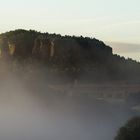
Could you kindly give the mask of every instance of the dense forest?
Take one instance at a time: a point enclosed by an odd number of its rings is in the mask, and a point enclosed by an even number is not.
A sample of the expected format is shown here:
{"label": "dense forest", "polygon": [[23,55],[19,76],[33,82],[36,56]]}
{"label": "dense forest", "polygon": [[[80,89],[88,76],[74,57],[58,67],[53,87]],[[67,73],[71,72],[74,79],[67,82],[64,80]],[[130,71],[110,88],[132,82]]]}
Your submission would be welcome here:
{"label": "dense forest", "polygon": [[[5,62],[8,63],[9,67],[14,71],[16,65],[16,70],[20,68],[24,69],[27,64],[31,66],[34,64],[38,64],[45,67],[50,71],[54,73],[62,73],[69,76],[73,79],[77,78],[78,79],[91,81],[96,80],[96,81],[101,80],[123,80],[138,81],[140,78],[140,63],[131,59],[126,59],[117,55],[112,53],[112,48],[108,46],[101,41],[94,38],[71,36],[62,36],[58,34],[41,33],[36,31],[32,30],[27,31],[27,30],[18,29],[18,30],[8,32],[0,34],[0,58],[1,68]],[[81,75],[84,74],[81,79]]]}

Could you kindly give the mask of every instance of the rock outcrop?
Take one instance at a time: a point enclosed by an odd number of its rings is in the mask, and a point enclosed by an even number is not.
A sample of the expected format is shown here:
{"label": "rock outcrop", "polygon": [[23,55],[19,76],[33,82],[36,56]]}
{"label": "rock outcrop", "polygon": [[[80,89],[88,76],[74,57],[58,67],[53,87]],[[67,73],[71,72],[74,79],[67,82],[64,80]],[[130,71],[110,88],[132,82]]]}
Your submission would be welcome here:
{"label": "rock outcrop", "polygon": [[62,59],[72,58],[82,59],[82,56],[85,60],[86,59],[91,56],[99,57],[103,58],[109,56],[107,55],[112,55],[112,50],[113,49],[108,46],[107,46],[102,42],[98,40],[94,39],[79,37],[64,37],[55,35],[55,36],[47,34],[42,34],[37,32],[25,31],[21,31],[17,30],[17,31],[10,32],[5,34],[0,35],[0,43],[1,57],[7,55],[13,56],[16,57],[21,57],[25,58],[26,57],[30,57],[34,56],[34,57],[48,60],[54,58],[59,60]]}
{"label": "rock outcrop", "polygon": [[[36,62],[44,65],[52,69],[50,71],[66,72],[70,73],[71,76],[75,75],[76,78],[78,73],[79,75],[81,71],[89,75],[89,77],[96,79],[109,77],[105,75],[109,75],[115,79],[124,77],[127,79],[128,77],[132,79],[136,79],[140,73],[140,64],[132,59],[126,59],[112,53],[112,48],[106,45],[101,41],[94,38],[69,36],[63,36],[54,34],[42,33],[30,30],[31,31],[21,30],[14,30],[16,31],[11,31],[0,35],[0,58],[7,58],[4,60],[17,60],[13,62],[20,62],[22,65],[22,62],[27,63],[32,63]],[[89,80],[90,78],[88,78],[88,82]]]}

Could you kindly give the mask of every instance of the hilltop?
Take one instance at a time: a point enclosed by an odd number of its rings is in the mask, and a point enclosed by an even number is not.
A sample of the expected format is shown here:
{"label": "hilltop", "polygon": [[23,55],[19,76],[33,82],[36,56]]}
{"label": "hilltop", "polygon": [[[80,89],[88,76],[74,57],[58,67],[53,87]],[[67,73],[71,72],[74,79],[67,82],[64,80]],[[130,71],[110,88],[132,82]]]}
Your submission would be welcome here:
{"label": "hilltop", "polygon": [[10,67],[16,66],[24,68],[26,67],[26,64],[31,65],[36,63],[47,68],[53,73],[58,73],[60,72],[73,78],[80,78],[86,80],[106,80],[110,79],[117,80],[135,80],[137,81],[140,77],[140,63],[135,61],[131,59],[126,59],[117,55],[112,54],[112,48],[101,41],[95,38],[71,36],[63,36],[55,34],[42,33],[32,30],[27,31],[27,30],[18,29],[18,30],[7,32],[0,35],[0,60],[2,64],[5,60],[10,63]]}

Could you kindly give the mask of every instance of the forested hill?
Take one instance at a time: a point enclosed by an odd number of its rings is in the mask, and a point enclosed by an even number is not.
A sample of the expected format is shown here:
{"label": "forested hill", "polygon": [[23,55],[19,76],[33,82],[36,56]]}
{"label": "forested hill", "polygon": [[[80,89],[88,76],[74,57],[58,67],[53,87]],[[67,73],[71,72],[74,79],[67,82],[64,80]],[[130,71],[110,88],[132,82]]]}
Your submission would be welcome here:
{"label": "forested hill", "polygon": [[18,30],[7,32],[0,35],[0,56],[2,61],[6,60],[12,63],[21,63],[19,64],[32,63],[37,62],[56,71],[61,71],[68,73],[72,73],[76,77],[81,73],[87,73],[91,77],[97,79],[105,76],[115,79],[125,78],[134,79],[138,79],[140,76],[140,64],[132,59],[127,59],[127,60],[123,57],[121,57],[112,53],[112,48],[106,45],[101,41],[94,38],[70,36],[63,36],[55,34],[43,33],[37,32],[33,30]]}
{"label": "forested hill", "polygon": [[112,48],[109,48],[111,47],[105,45],[102,41],[95,39],[80,37],[63,36],[54,34],[42,33],[30,30],[31,31],[21,30],[17,30],[15,31],[11,31],[0,35],[0,40],[1,56],[6,55],[4,54],[8,55],[13,56],[17,58],[25,59],[29,57],[35,57],[42,60],[47,61],[51,58],[53,59],[57,58],[62,59],[60,58],[70,59],[70,55],[73,59],[73,56],[78,58],[76,59],[86,59],[88,58],[93,60],[93,58],[96,59],[101,59],[110,55],[112,55]]}

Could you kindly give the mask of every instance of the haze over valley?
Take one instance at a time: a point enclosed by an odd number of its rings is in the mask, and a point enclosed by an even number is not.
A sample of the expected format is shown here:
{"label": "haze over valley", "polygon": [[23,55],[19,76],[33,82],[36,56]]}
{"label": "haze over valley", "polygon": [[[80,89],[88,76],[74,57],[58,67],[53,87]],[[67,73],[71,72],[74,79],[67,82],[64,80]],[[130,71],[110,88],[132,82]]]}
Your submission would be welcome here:
{"label": "haze over valley", "polygon": [[100,140],[112,140],[117,134],[118,129],[129,119],[134,116],[140,115],[140,106],[139,102],[140,98],[140,83],[139,79],[140,73],[140,64],[132,59],[126,59],[115,54],[113,54],[112,48],[100,40],[93,38],[76,37],[56,35],[58,34],[41,33],[31,30],[15,30],[0,35],[0,50],[1,54],[0,63],[0,75],[1,79],[0,84],[0,123],[2,124],[0,127],[0,138],[4,140],[39,140],[53,139],[64,140],[86,140],[84,139],[93,140],[91,139]]}
{"label": "haze over valley", "polygon": [[140,0],[46,0],[1,0],[0,5],[0,96],[0,140],[140,140],[140,14]]}

